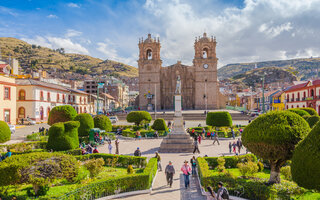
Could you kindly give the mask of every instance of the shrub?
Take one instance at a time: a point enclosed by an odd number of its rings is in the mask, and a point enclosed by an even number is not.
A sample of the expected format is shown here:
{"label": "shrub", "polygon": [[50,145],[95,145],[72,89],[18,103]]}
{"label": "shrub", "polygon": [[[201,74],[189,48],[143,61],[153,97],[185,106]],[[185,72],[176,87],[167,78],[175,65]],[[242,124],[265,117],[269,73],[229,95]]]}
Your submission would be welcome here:
{"label": "shrub", "polygon": [[133,125],[112,125],[112,132],[116,132],[118,128],[125,129],[130,129],[134,127]]}
{"label": "shrub", "polygon": [[11,138],[11,132],[9,127],[6,122],[2,121],[0,121],[0,143],[3,143],[10,140]]}
{"label": "shrub", "polygon": [[232,118],[229,112],[223,111],[219,111],[221,112],[211,112],[207,113],[206,122],[207,125],[219,127],[226,126],[230,127],[231,125],[232,127]]}
{"label": "shrub", "polygon": [[320,164],[320,151],[319,147],[320,139],[320,123],[317,123],[308,135],[302,142],[298,144],[293,156],[291,166],[292,178],[298,185],[308,189],[315,189],[320,190],[320,172],[319,168]]}
{"label": "shrub", "polygon": [[217,169],[219,172],[224,172],[225,170],[225,159],[223,157],[219,157],[217,160],[218,164]]}
{"label": "shrub", "polygon": [[305,111],[309,113],[312,117],[314,115],[318,115],[318,114],[315,109],[309,107],[307,108],[300,108],[300,109]]}
{"label": "shrub", "polygon": [[146,111],[134,111],[130,112],[127,116],[127,121],[131,123],[135,123],[138,127],[142,122],[149,123],[150,123],[152,119],[150,113]]}
{"label": "shrub", "polygon": [[242,175],[242,176],[246,177],[251,176],[257,173],[259,169],[258,165],[255,163],[251,161],[249,161],[245,163],[238,163],[237,166],[238,167],[240,172]]}
{"label": "shrub", "polygon": [[101,172],[103,168],[103,166],[105,163],[103,158],[98,158],[96,159],[91,159],[85,162],[84,165],[86,168],[90,173],[90,177],[92,178],[99,174],[100,170]]}
{"label": "shrub", "polygon": [[292,179],[291,171],[291,167],[289,166],[285,166],[280,169],[280,173],[284,176],[286,180],[291,181]]}
{"label": "shrub", "polygon": [[106,132],[110,132],[112,129],[112,125],[110,120],[107,116],[103,115],[98,115],[94,117],[94,127],[96,128],[100,128],[101,130],[105,130]]}
{"label": "shrub", "polygon": [[89,136],[89,133],[90,129],[94,128],[94,123],[93,119],[91,115],[87,113],[80,113],[82,114],[78,114],[75,118],[74,121],[79,121],[80,123],[80,127],[78,129],[78,136]]}
{"label": "shrub", "polygon": [[261,172],[264,170],[264,164],[263,163],[259,161],[257,164],[259,168],[258,171]]}
{"label": "shrub", "polygon": [[250,123],[244,130],[242,136],[242,141],[245,147],[249,149],[249,151],[255,154],[263,159],[269,160],[271,168],[271,174],[270,178],[269,183],[280,183],[280,168],[287,160],[291,159],[294,150],[297,143],[301,140],[307,135],[310,130],[310,128],[306,121],[301,117],[293,112],[283,111],[273,111],[266,114],[261,115]]}
{"label": "shrub", "polygon": [[318,115],[313,115],[315,116],[309,116],[306,120],[308,123],[310,127],[310,128],[314,128],[313,127],[317,122],[319,122],[320,118]]}
{"label": "shrub", "polygon": [[0,149],[4,152],[3,150],[9,148],[13,153],[20,152],[18,153],[24,152],[33,151],[31,150],[38,149],[45,149],[47,144],[47,142],[43,141],[38,141],[34,142],[23,142],[14,144],[6,145],[0,145]]}
{"label": "shrub", "polygon": [[160,118],[159,118],[155,120],[152,126],[152,129],[157,130],[167,130],[167,127],[164,119]]}
{"label": "shrub", "polygon": [[47,149],[49,150],[60,151],[64,151],[78,148],[79,146],[78,132],[78,128],[81,124],[77,121],[70,121],[68,122],[63,122],[57,123],[51,126],[49,130],[49,137],[47,145]]}
{"label": "shrub", "polygon": [[[223,157],[225,160],[225,167],[228,168],[236,168],[238,163],[242,162],[242,163],[250,161],[256,162],[257,160],[256,156],[253,154],[245,154],[247,155],[235,156],[227,156]],[[206,162],[207,162],[211,169],[213,169],[217,167],[218,166],[218,162],[217,161],[218,157],[208,157],[204,158]]]}
{"label": "shrub", "polygon": [[49,114],[48,123],[49,125],[53,125],[54,123],[63,122],[72,121],[77,116],[77,112],[76,111],[72,106],[68,105],[64,105],[62,106],[57,106],[52,109]]}
{"label": "shrub", "polygon": [[129,174],[133,174],[134,171],[132,165],[128,165],[127,172]]}
{"label": "shrub", "polygon": [[51,181],[52,180],[61,178],[65,178],[70,181],[77,176],[79,167],[77,160],[73,157],[69,155],[59,153],[37,152],[38,153],[33,153],[17,155],[12,156],[8,158],[1,162],[0,169],[0,186],[12,185],[20,183],[31,183],[36,178],[47,178]]}
{"label": "shrub", "polygon": [[301,116],[301,117],[306,116],[310,116],[310,115],[307,111],[299,109],[300,108],[293,108],[286,110],[292,112],[293,112]]}

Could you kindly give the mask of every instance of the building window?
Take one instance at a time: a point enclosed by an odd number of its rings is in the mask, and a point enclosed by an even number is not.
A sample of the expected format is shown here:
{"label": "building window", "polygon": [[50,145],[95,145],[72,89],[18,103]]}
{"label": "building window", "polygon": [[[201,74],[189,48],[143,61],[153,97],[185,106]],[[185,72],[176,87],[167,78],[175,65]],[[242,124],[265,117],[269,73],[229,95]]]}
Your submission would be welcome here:
{"label": "building window", "polygon": [[57,102],[61,101],[60,100],[60,96],[61,95],[57,94]]}
{"label": "building window", "polygon": [[9,87],[4,87],[4,100],[10,100],[11,98],[11,88]]}
{"label": "building window", "polygon": [[40,91],[40,100],[43,101],[44,99],[43,95],[43,91]]}
{"label": "building window", "polygon": [[19,93],[19,100],[25,100],[25,94],[26,96],[25,90],[20,90]]}
{"label": "building window", "polygon": [[82,102],[82,97],[80,97],[80,105]]}
{"label": "building window", "polygon": [[18,118],[25,118],[25,108],[24,107],[20,107],[18,110]]}
{"label": "building window", "polygon": [[84,98],[84,104],[86,104],[86,98]]}
{"label": "building window", "polygon": [[202,58],[207,59],[208,57],[208,49],[206,48],[204,48],[202,52]]}
{"label": "building window", "polygon": [[8,123],[10,123],[10,109],[4,109],[4,121]]}
{"label": "building window", "polygon": [[48,102],[51,101],[51,96],[49,91],[47,94],[47,100]]}
{"label": "building window", "polygon": [[73,97],[73,102],[76,103],[76,99],[74,94]]}
{"label": "building window", "polygon": [[152,50],[150,49],[148,49],[146,53],[147,60],[151,60],[152,58]]}

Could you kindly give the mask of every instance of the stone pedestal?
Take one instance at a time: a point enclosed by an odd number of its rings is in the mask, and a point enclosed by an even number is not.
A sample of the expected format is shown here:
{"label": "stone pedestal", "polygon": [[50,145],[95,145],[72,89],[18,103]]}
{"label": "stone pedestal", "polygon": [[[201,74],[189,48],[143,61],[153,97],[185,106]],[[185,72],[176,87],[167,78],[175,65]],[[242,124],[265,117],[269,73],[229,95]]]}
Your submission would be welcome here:
{"label": "stone pedestal", "polygon": [[168,136],[164,138],[160,146],[160,148],[159,152],[164,153],[189,153],[193,152],[194,147],[193,140],[185,130],[183,125],[183,121],[181,105],[181,95],[175,95],[175,113],[173,121],[174,127],[173,125],[173,130],[172,132],[168,134]]}

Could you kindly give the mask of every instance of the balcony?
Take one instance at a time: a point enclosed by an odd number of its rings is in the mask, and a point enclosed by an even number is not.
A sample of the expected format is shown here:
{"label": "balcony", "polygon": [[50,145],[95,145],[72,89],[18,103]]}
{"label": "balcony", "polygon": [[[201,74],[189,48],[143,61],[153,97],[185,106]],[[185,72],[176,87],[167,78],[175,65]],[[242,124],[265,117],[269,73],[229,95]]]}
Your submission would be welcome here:
{"label": "balcony", "polygon": [[294,98],[291,98],[290,102],[294,102]]}
{"label": "balcony", "polygon": [[302,101],[305,101],[306,99],[306,97],[304,97],[303,96]]}
{"label": "balcony", "polygon": [[296,98],[296,101],[300,101],[300,98]]}
{"label": "balcony", "polygon": [[47,98],[47,101],[50,102],[51,102],[51,98]]}
{"label": "balcony", "polygon": [[25,100],[25,97],[23,96],[19,96],[18,100]]}
{"label": "balcony", "polygon": [[304,99],[308,101],[309,100],[313,100],[315,98],[313,97],[306,97],[308,98]]}
{"label": "balcony", "polygon": [[281,103],[281,100],[274,100],[273,104],[274,103]]}
{"label": "balcony", "polygon": [[44,97],[40,96],[40,101],[44,101]]}

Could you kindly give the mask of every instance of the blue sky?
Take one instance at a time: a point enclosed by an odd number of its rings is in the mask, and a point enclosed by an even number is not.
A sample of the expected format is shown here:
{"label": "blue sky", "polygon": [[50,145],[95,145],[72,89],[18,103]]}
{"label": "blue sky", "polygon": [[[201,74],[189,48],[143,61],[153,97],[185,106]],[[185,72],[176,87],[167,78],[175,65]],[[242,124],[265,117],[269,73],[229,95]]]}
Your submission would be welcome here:
{"label": "blue sky", "polygon": [[194,53],[193,46],[194,38],[206,31],[208,35],[215,35],[218,41],[217,52],[220,66],[231,63],[294,58],[302,57],[319,56],[320,52],[320,36],[319,32],[320,0],[310,0],[306,1],[296,0],[203,0],[199,1],[189,0],[86,0],[79,1],[45,0],[0,0],[0,37],[15,37],[26,41],[32,44],[36,44],[53,48],[65,48],[67,52],[81,53],[104,59],[111,59],[137,66],[138,52],[137,43],[141,37],[146,38],[147,32],[160,38],[162,46],[161,55],[164,65],[170,65],[180,60],[186,64],[191,64]]}

